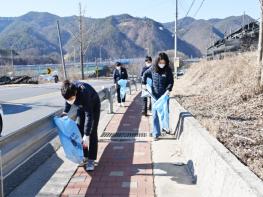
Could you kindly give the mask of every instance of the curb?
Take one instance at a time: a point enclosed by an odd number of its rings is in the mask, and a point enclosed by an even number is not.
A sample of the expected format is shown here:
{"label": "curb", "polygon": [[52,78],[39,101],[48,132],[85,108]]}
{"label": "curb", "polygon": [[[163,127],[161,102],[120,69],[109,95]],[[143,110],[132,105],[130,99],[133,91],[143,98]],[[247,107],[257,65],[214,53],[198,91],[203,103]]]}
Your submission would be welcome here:
{"label": "curb", "polygon": [[[207,130],[203,128],[197,120],[178,103],[175,99],[171,99],[171,107],[174,111],[172,119],[178,121],[177,125],[178,131],[177,136],[183,151],[190,165],[188,167],[194,177],[196,177],[196,182],[200,189],[202,196],[217,197],[263,197],[263,183],[248,167],[244,165],[222,144],[209,134]],[[186,117],[185,114],[189,114]]]}

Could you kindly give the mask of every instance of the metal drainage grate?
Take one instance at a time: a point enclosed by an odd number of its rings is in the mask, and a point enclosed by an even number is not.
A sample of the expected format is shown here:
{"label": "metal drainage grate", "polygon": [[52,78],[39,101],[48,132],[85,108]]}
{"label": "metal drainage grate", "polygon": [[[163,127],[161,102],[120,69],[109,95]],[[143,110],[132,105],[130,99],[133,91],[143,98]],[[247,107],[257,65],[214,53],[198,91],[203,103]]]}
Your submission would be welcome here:
{"label": "metal drainage grate", "polygon": [[126,133],[122,132],[115,133],[107,132],[103,132],[101,136],[101,137],[106,138],[144,138],[148,137],[148,133],[138,133],[124,132]]}

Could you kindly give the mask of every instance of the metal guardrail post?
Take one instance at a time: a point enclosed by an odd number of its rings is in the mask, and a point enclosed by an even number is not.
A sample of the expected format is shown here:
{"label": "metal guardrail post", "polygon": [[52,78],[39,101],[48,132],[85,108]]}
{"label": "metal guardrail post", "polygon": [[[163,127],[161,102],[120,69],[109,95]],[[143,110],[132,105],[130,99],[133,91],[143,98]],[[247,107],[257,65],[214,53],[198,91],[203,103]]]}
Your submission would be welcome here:
{"label": "metal guardrail post", "polygon": [[134,82],[136,92],[137,90],[137,82],[135,77]]}
{"label": "metal guardrail post", "polygon": [[[0,197],[2,197],[4,192],[6,193],[11,191],[6,190],[6,184],[8,185],[14,174],[16,170],[17,172],[20,168],[22,169],[29,158],[37,151],[53,139],[57,136],[56,128],[53,122],[53,116],[62,114],[62,109],[61,109],[31,124],[8,135],[1,138],[0,141]],[[98,92],[100,97],[101,102],[105,100],[109,100],[109,106],[108,113],[112,114],[114,111],[113,103],[114,105],[114,95],[116,91],[115,87],[114,86],[106,88]],[[132,85],[136,85],[136,80],[131,80],[127,85],[129,88],[131,95],[132,91]]]}
{"label": "metal guardrail post", "polygon": [[108,113],[111,114],[113,113],[113,88],[111,87],[106,89],[105,89],[107,96],[108,101],[109,99],[109,106]]}
{"label": "metal guardrail post", "polygon": [[131,83],[131,81],[129,81],[128,84],[130,95],[132,94]]}

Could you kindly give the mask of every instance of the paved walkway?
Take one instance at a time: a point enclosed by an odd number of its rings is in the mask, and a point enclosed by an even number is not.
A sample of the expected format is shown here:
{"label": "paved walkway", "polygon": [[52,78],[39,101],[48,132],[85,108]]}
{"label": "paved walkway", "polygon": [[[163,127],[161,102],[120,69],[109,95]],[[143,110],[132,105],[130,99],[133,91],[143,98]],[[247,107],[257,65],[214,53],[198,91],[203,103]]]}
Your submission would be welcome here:
{"label": "paved walkway", "polygon": [[192,177],[189,175],[185,166],[177,166],[173,163],[181,159],[178,156],[174,157],[179,150],[177,145],[174,140],[168,139],[152,143],[149,135],[151,126],[150,122],[151,118],[147,117],[141,116],[141,99],[137,91],[135,95],[129,96],[125,108],[119,108],[110,121],[101,136],[99,144],[98,161],[95,171],[91,173],[87,173],[84,168],[78,168],[63,192],[61,197],[80,197],[84,196],[95,197],[152,197],[156,196],[160,197],[164,196],[185,197],[191,196],[196,197],[197,193],[196,187],[192,182]]}
{"label": "paved walkway", "polygon": [[70,181],[63,193],[62,196],[92,196],[96,197],[105,196],[139,196],[150,197],[154,196],[153,172],[152,168],[151,151],[151,145],[149,141],[149,138],[145,137],[140,140],[135,141],[136,136],[141,136],[137,134],[149,134],[150,127],[149,118],[143,117],[141,115],[141,100],[140,95],[134,95],[129,97],[125,108],[120,108],[106,127],[105,132],[110,133],[115,139],[114,135],[120,139],[123,137],[124,141],[120,141],[110,140],[112,137],[107,137],[100,141],[99,145],[98,160],[98,165],[93,173],[89,173],[85,172],[84,168],[78,168],[74,176]]}

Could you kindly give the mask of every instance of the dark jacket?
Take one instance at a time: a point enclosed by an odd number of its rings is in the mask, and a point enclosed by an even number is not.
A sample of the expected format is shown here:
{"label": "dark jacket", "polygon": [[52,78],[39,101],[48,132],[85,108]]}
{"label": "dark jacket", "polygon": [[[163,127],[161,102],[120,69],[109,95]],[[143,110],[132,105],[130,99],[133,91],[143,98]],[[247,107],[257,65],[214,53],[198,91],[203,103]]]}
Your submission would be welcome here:
{"label": "dark jacket", "polygon": [[[88,84],[86,83],[75,81],[77,82],[73,82],[77,87],[77,92],[76,99],[74,103],[78,108],[79,106],[79,110],[83,110],[85,113],[84,133],[87,135],[90,134],[91,128],[92,130],[93,114],[96,109],[93,108],[95,107],[99,107],[100,105],[100,99],[98,94],[94,88]],[[68,113],[70,111],[71,105],[66,102],[64,112]]]}
{"label": "dark jacket", "polygon": [[118,81],[122,79],[123,79],[127,80],[128,78],[127,70],[124,68],[122,66],[120,71],[117,69],[115,69],[113,73],[114,82],[116,85]]}
{"label": "dark jacket", "polygon": [[143,84],[146,84],[148,78],[152,79],[153,84],[152,87],[153,96],[157,99],[159,99],[167,90],[172,91],[172,90],[174,83],[174,79],[173,74],[171,68],[164,69],[157,72],[154,68],[154,66],[153,66],[150,68],[144,73],[143,78]]}
{"label": "dark jacket", "polygon": [[142,78],[145,72],[146,71],[151,67],[144,66],[142,69],[141,74],[141,76]]}

